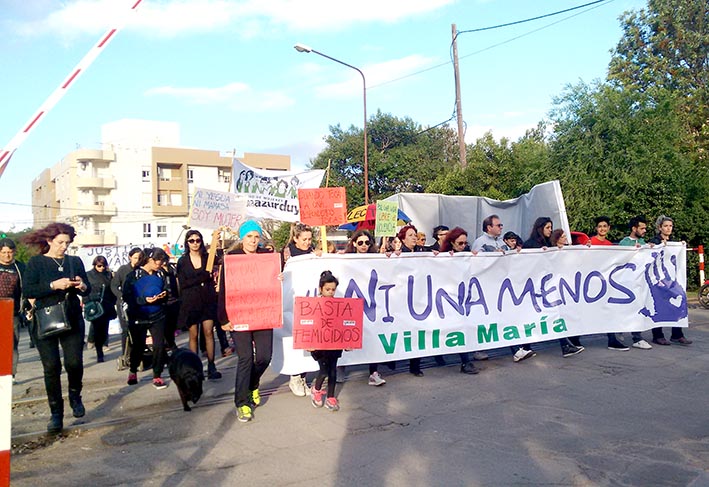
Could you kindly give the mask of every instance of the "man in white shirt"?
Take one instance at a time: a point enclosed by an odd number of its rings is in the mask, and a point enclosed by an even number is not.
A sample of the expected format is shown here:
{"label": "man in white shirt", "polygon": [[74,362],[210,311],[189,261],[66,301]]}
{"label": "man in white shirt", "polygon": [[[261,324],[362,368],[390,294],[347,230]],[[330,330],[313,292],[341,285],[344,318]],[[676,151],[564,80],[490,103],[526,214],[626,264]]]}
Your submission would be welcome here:
{"label": "man in white shirt", "polygon": [[509,250],[502,237],[502,233],[503,225],[498,215],[493,214],[483,220],[482,225],[483,234],[474,241],[472,247],[472,252],[486,251],[484,252],[495,251],[504,251]]}

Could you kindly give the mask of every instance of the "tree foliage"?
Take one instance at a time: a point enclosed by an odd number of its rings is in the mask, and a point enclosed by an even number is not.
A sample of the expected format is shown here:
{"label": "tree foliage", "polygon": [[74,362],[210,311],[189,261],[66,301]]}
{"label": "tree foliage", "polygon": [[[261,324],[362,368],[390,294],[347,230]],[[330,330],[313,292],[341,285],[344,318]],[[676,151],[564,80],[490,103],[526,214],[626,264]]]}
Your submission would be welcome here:
{"label": "tree foliage", "polygon": [[[401,192],[420,192],[443,171],[449,170],[457,161],[455,132],[446,127],[424,129],[409,118],[400,119],[394,116],[377,112],[368,122],[368,157],[370,202]],[[331,162],[329,186],[344,186],[347,191],[348,206],[353,207],[364,203],[363,152],[363,134],[361,129],[351,126],[346,132],[338,125],[330,127],[330,133],[326,138],[327,146],[311,163],[312,168],[326,169]]]}

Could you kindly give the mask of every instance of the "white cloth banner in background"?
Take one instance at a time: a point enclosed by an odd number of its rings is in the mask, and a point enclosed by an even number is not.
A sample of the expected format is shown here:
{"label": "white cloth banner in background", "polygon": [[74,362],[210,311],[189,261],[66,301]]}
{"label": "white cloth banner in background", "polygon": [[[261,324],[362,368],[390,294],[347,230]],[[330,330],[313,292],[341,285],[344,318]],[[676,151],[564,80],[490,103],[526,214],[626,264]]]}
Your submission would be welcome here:
{"label": "white cloth banner in background", "polygon": [[364,333],[362,349],[344,353],[339,363],[343,365],[373,363],[503,347],[596,333],[642,331],[659,325],[688,327],[686,289],[686,250],[684,244],[673,243],[652,248],[578,246],[556,249],[501,253],[455,254],[405,253],[397,257],[371,254],[300,256],[289,259],[284,271],[284,327],[275,331],[273,367],[285,375],[318,370],[318,366],[307,351],[292,349],[292,322],[294,297],[316,295],[320,272],[330,270],[340,280],[336,297],[360,297],[364,299]]}
{"label": "white cloth banner in background", "polygon": [[234,157],[232,174],[233,184],[233,192],[245,194],[248,198],[247,207],[248,215],[255,218],[267,218],[291,222],[300,221],[300,211],[297,197],[299,189],[310,189],[320,187],[325,170],[316,170],[301,172],[292,172],[257,169],[246,165]]}

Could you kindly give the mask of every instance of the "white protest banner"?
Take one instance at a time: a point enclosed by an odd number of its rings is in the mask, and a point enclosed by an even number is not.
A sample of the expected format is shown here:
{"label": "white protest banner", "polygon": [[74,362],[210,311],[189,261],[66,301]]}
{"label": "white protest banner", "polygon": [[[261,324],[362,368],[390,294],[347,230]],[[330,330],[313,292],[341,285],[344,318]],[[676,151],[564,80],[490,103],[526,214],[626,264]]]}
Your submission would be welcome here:
{"label": "white protest banner", "polygon": [[317,370],[317,364],[306,352],[292,348],[293,301],[296,296],[315,296],[319,275],[324,270],[330,270],[341,281],[335,296],[364,298],[363,348],[343,355],[341,364],[379,363],[428,356],[497,348],[595,333],[641,331],[658,326],[688,326],[686,288],[686,247],[679,242],[653,248],[576,246],[560,249],[514,251],[506,253],[451,254],[410,253],[389,257],[372,254],[350,254],[294,257],[288,260],[284,272],[284,327],[275,334],[273,367],[285,374]]}
{"label": "white protest banner", "polygon": [[298,189],[310,189],[320,187],[325,170],[316,170],[301,172],[292,172],[257,169],[246,165],[234,157],[232,174],[233,180],[233,192],[239,194],[245,194],[248,199],[247,207],[248,215],[257,218],[268,218],[290,222],[299,221]]}
{"label": "white protest banner", "polygon": [[223,226],[229,227],[235,231],[246,218],[246,213],[247,199],[244,195],[201,188],[195,188],[194,194],[190,211],[190,215],[189,226],[203,228],[213,230]]}
{"label": "white protest banner", "polygon": [[100,255],[106,258],[110,270],[115,271],[122,265],[129,262],[129,251],[136,246],[121,245],[119,246],[107,246],[85,247],[80,247],[77,252],[76,255],[81,258],[87,271],[93,268],[92,264],[95,257]]}

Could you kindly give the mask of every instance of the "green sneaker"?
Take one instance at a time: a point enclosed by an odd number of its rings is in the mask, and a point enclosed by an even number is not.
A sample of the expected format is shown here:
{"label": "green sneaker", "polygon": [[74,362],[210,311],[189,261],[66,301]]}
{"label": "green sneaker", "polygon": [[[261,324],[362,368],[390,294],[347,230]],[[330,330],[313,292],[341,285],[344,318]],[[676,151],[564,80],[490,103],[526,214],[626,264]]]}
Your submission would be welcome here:
{"label": "green sneaker", "polygon": [[240,422],[247,422],[251,421],[253,417],[252,410],[250,406],[245,405],[237,408],[237,417]]}
{"label": "green sneaker", "polygon": [[258,389],[254,389],[256,390],[251,391],[251,403],[253,406],[253,408],[258,407],[261,403],[261,398],[260,393]]}

